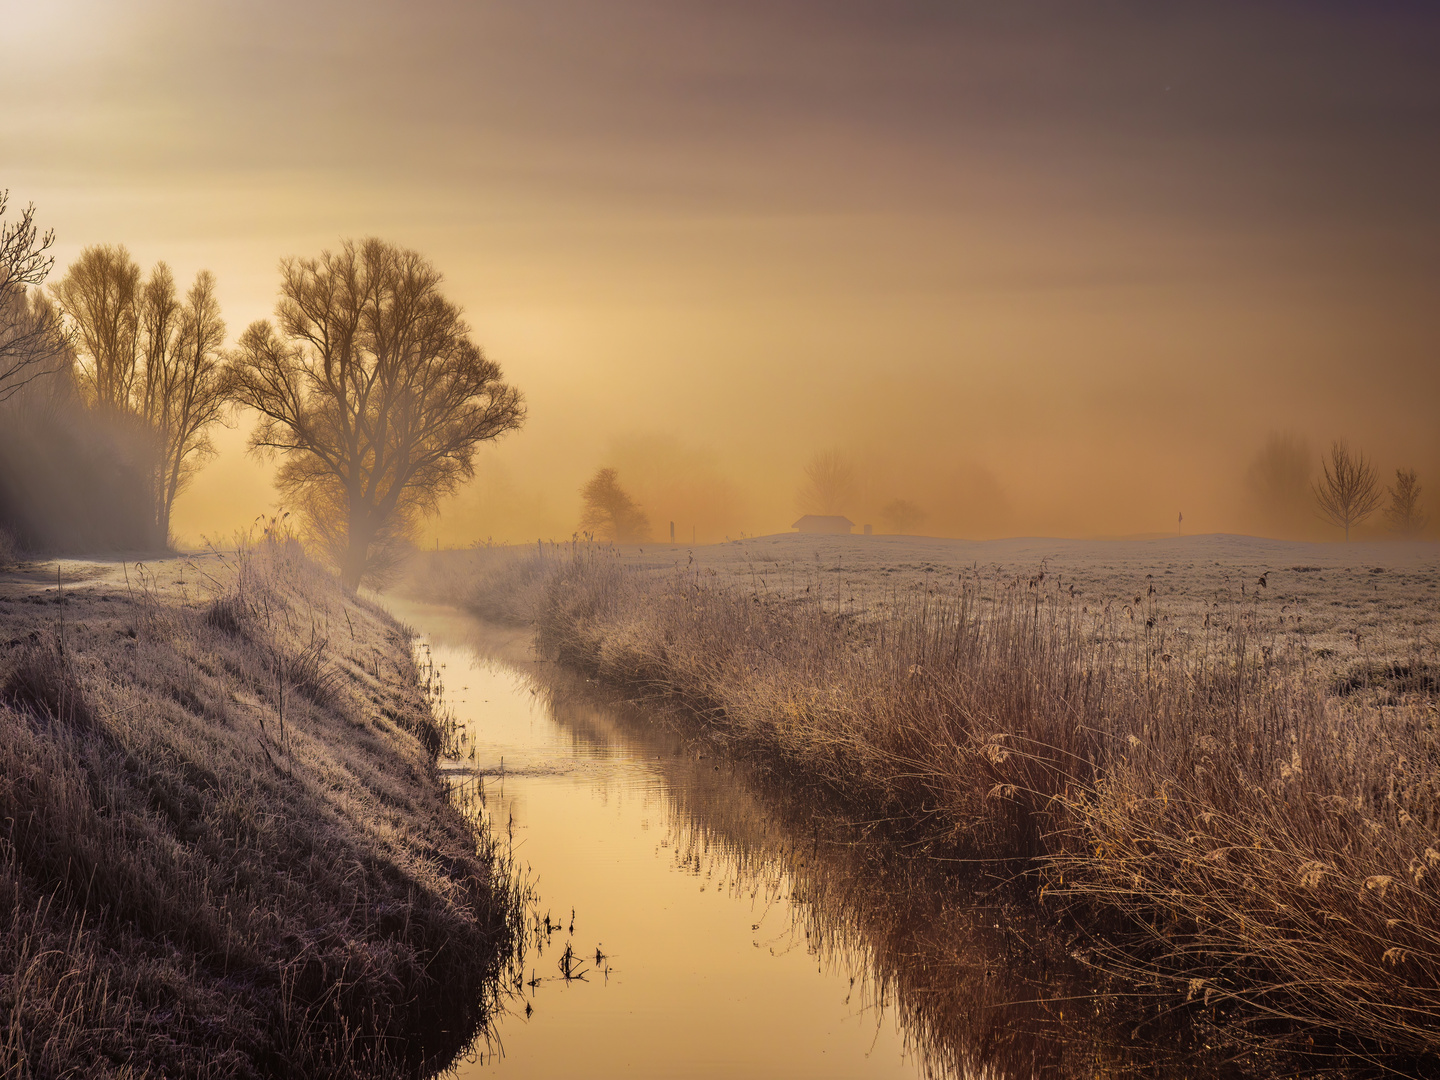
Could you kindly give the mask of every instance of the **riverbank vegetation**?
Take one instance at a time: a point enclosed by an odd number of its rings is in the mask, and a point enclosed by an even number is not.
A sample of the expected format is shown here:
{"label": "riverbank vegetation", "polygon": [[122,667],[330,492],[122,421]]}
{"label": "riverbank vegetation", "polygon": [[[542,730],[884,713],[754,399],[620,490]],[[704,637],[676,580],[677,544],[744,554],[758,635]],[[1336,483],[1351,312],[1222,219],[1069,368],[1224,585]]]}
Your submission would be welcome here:
{"label": "riverbank vegetation", "polygon": [[0,585],[0,913],[0,1076],[409,1077],[442,1067],[478,1033],[519,921],[518,899],[490,838],[450,804],[434,765],[450,733],[431,711],[403,629],[304,558],[297,543],[273,533],[237,555],[110,568],[80,587],[55,588],[16,574]]}
{"label": "riverbank vegetation", "polygon": [[629,692],[678,705],[726,747],[937,857],[988,860],[1026,886],[1047,912],[1088,928],[1084,959],[1123,980],[1148,1008],[1187,1018],[1199,1047],[1253,1068],[1423,1074],[1440,1064],[1440,747],[1436,740],[1435,670],[1422,648],[1341,683],[1320,676],[1295,614],[1239,596],[1208,604],[1203,621],[1173,622],[1154,594],[1093,606],[1050,577],[963,575],[860,615],[821,602],[822,581],[804,592],[718,585],[695,571],[633,573],[607,548],[578,546],[563,552],[492,560],[472,593],[477,611],[531,609],[543,652]]}

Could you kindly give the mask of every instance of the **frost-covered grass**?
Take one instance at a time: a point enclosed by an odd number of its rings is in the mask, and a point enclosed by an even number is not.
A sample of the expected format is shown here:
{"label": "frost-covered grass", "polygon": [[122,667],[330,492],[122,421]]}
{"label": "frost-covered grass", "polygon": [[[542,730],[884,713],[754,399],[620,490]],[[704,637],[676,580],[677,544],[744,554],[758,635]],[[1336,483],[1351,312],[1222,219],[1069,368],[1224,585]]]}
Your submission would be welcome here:
{"label": "frost-covered grass", "polygon": [[0,1041],[0,1076],[408,1076],[442,1065],[477,1032],[516,918],[515,897],[487,839],[449,803],[434,761],[447,735],[424,694],[405,631],[378,608],[343,592],[289,541],[268,539],[230,556],[123,566],[63,566],[64,592],[56,588],[54,563],[0,577]]}

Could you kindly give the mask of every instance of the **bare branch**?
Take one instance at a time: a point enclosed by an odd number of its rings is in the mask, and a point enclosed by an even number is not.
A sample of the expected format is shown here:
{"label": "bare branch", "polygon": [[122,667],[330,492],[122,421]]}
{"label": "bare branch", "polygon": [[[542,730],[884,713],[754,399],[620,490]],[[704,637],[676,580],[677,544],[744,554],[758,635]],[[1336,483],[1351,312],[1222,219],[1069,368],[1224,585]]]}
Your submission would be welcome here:
{"label": "bare branch", "polygon": [[[17,221],[7,224],[0,220],[0,401],[4,401],[34,379],[61,369],[69,362],[68,343],[57,314],[42,298],[30,296],[30,289],[42,284],[54,264],[54,257],[48,253],[54,242],[53,229],[40,235],[34,221],[34,206],[28,205]],[[8,201],[8,191],[0,191],[0,218],[4,217]]]}

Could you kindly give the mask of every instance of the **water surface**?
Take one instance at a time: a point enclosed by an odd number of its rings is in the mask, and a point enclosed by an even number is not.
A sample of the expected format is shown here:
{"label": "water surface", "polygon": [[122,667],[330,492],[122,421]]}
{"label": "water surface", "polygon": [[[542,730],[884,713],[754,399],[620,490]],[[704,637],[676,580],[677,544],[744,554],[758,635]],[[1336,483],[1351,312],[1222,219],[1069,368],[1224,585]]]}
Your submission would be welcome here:
{"label": "water surface", "polygon": [[[785,858],[741,867],[735,847],[694,828],[694,813],[733,821],[761,814],[740,779],[722,759],[674,735],[625,730],[603,705],[557,694],[547,672],[538,677],[521,636],[505,638],[445,609],[393,604],[393,609],[422,634],[445,683],[445,699],[466,731],[466,756],[446,768],[483,786],[483,811],[534,882],[540,918],[548,914],[559,929],[530,940],[521,990],[492,1032],[496,1049],[458,1067],[461,1077],[647,1076],[912,1077],[926,1074],[921,1054],[907,1051],[906,1036],[897,1016],[864,992],[866,959],[807,936],[807,905]],[[584,976],[566,981],[559,964],[567,943],[579,958],[570,969]]]}

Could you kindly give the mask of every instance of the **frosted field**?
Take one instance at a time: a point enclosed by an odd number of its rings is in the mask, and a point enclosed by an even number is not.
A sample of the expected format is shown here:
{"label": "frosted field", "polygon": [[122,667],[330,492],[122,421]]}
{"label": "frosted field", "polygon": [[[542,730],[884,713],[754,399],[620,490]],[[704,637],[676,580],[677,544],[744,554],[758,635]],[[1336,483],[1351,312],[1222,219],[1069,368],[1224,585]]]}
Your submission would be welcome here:
{"label": "frosted field", "polygon": [[658,545],[624,549],[625,564],[658,574],[688,568],[715,582],[773,596],[821,595],[826,605],[864,617],[923,592],[954,593],[963,575],[987,589],[1032,588],[1031,581],[1050,595],[1073,596],[1090,617],[1122,634],[1153,616],[1168,633],[1192,638],[1210,623],[1221,628],[1238,618],[1249,618],[1261,632],[1288,635],[1320,669],[1343,675],[1359,667],[1395,661],[1433,666],[1440,660],[1440,544],[1432,542],[1320,543],[1290,542],[1224,534],[1147,540],[1101,540],[1021,539],[973,541],[897,536],[808,536],[781,534],[700,547]]}

